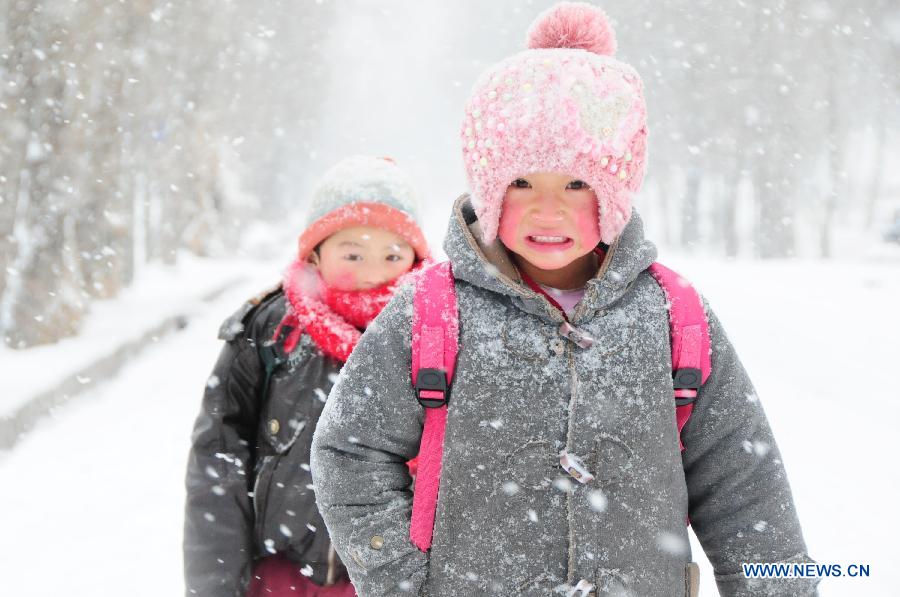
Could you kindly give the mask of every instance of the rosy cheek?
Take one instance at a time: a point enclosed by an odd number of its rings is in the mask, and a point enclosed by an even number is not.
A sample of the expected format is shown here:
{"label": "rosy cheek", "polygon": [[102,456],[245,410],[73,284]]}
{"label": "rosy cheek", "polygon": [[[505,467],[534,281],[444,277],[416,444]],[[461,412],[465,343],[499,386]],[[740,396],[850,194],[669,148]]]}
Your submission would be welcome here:
{"label": "rosy cheek", "polygon": [[518,232],[525,210],[523,206],[519,204],[506,201],[503,205],[498,230],[498,235],[501,240],[507,247],[511,248],[515,247],[518,242]]}
{"label": "rosy cheek", "polygon": [[594,247],[600,242],[600,234],[598,222],[598,210],[597,201],[595,200],[578,209],[576,216],[576,227],[582,246],[589,247]]}
{"label": "rosy cheek", "polygon": [[351,290],[355,288],[356,284],[356,276],[353,271],[340,268],[333,272],[332,272],[327,281],[331,286],[341,290]]}

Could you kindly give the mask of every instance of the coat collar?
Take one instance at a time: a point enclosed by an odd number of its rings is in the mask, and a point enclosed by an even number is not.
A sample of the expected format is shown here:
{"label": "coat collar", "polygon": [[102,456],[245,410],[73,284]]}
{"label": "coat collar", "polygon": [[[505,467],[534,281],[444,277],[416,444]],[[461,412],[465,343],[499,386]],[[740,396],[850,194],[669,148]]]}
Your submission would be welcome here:
{"label": "coat collar", "polygon": [[[542,296],[531,289],[523,282],[508,251],[498,239],[487,245],[482,242],[479,223],[467,193],[455,201],[444,245],[444,249],[453,266],[454,276],[471,284],[507,297],[520,309],[549,321],[563,322],[562,314]],[[591,318],[596,312],[613,304],[627,292],[640,273],[649,267],[657,257],[656,245],[644,239],[643,224],[637,212],[633,209],[631,218],[621,234],[611,246],[595,277],[587,282],[585,295],[580,304],[573,323]]]}

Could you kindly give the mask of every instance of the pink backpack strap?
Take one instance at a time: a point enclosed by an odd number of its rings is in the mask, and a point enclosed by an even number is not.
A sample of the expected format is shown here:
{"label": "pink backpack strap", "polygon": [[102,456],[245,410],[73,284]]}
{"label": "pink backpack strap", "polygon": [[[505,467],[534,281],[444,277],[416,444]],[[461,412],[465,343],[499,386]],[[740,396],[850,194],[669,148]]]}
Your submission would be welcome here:
{"label": "pink backpack strap", "polygon": [[709,376],[711,371],[709,330],[708,323],[701,298],[689,282],[672,270],[654,261],[648,270],[660,285],[666,296],[669,307],[670,331],[674,391],[676,406],[676,418],[681,449],[684,450],[684,445],[681,441],[681,433],[693,410],[693,404],[699,389]]}
{"label": "pink backpack strap", "polygon": [[425,407],[425,418],[417,464],[410,532],[410,539],[421,551],[426,552],[431,547],[440,480],[449,388],[453,376],[458,348],[458,315],[454,280],[450,263],[442,262],[425,270],[417,280],[413,304],[411,374],[418,401]]}

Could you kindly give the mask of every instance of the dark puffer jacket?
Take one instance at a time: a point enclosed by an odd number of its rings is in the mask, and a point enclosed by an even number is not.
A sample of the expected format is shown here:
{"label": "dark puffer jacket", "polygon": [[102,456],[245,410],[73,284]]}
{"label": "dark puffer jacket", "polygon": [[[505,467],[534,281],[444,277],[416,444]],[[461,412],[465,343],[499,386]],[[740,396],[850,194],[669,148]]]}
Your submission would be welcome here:
{"label": "dark puffer jacket", "polygon": [[[206,388],[201,411],[194,428],[186,478],[187,492],[184,545],[186,595],[244,597],[255,560],[277,552],[285,554],[311,574],[312,581],[326,585],[348,576],[333,548],[315,502],[309,465],[311,439],[324,403],[342,364],[323,355],[306,334],[289,356],[270,341],[286,310],[286,300],[280,287],[250,301],[224,323],[218,336],[226,341]],[[265,369],[272,369],[268,383]]]}

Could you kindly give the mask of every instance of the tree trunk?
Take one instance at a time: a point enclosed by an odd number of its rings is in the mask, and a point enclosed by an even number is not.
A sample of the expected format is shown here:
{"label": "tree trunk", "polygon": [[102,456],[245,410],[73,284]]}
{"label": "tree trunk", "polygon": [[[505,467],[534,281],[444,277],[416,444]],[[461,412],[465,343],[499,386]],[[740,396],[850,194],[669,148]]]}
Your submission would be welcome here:
{"label": "tree trunk", "polygon": [[16,218],[13,233],[16,254],[9,267],[13,273],[9,279],[0,302],[4,340],[10,347],[21,348],[55,341],[78,330],[85,308],[71,265],[73,257],[65,252],[71,231],[66,195],[69,179],[65,161],[65,150],[60,144],[63,121],[59,114],[66,78],[57,63],[48,59],[45,42],[47,38],[54,38],[61,33],[46,23],[39,3],[21,0],[13,5],[9,15],[10,37],[15,54],[14,60],[21,68],[17,84],[21,94],[13,99],[23,107],[18,114],[28,134],[27,143],[19,147],[22,153],[17,161],[22,167],[15,177]]}

